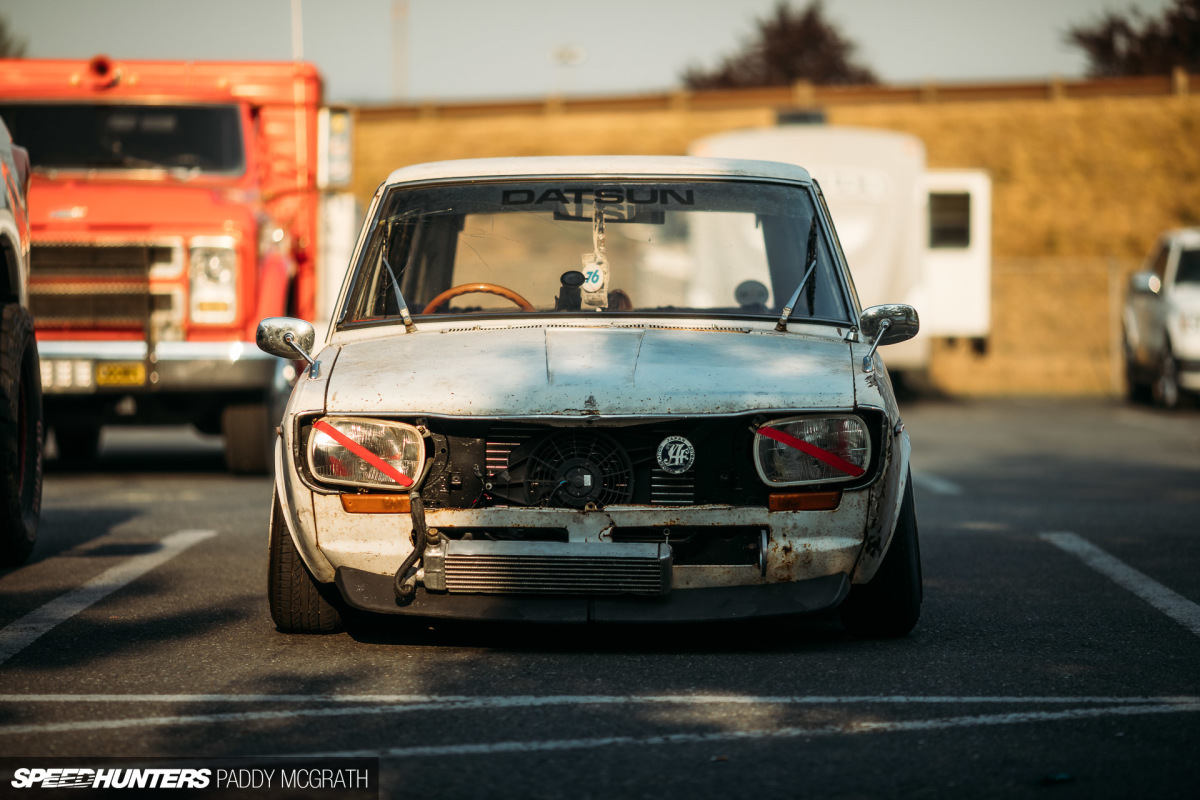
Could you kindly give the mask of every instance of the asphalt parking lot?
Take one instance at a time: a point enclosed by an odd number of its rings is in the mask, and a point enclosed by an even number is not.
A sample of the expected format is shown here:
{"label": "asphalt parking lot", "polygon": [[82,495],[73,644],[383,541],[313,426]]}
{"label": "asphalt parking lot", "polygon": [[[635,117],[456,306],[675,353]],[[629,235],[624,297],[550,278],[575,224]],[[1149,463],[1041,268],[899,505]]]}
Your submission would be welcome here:
{"label": "asphalt parking lot", "polygon": [[809,797],[924,796],[1193,797],[1200,773],[1194,754],[1200,726],[1200,411],[1165,413],[1106,400],[1009,400],[981,402],[911,402],[902,406],[912,442],[926,592],[922,620],[911,636],[899,641],[856,641],[831,619],[664,627],[564,627],[399,624],[386,620],[322,638],[276,633],[264,600],[270,482],[225,476],[218,442],[185,433],[107,432],[100,460],[89,472],[48,471],[41,536],[31,564],[0,573],[0,751],[10,756],[381,756],[385,789],[450,797]]}

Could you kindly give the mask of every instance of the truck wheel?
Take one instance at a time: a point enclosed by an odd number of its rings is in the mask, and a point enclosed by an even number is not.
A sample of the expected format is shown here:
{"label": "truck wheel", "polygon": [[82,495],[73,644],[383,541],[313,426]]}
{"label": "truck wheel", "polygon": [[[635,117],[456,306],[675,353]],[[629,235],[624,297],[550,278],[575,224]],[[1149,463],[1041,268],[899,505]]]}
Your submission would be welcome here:
{"label": "truck wheel", "polygon": [[842,622],[851,633],[864,638],[896,638],[904,636],[914,627],[919,618],[923,592],[919,545],[911,473],[908,479],[896,529],[889,549],[875,575],[868,583],[853,586],[848,596],[839,609]]}
{"label": "truck wheel", "polygon": [[30,315],[16,303],[3,306],[0,322],[0,566],[16,566],[25,562],[33,549],[38,527],[42,493],[44,428],[39,359]]}
{"label": "truck wheel", "polygon": [[266,404],[246,404],[226,407],[222,414],[222,430],[225,439],[224,452],[227,469],[234,474],[264,474],[268,472],[270,461],[270,445],[273,443],[270,434]]}
{"label": "truck wheel", "polygon": [[79,468],[87,466],[96,459],[101,433],[101,427],[97,425],[77,424],[55,424],[54,429],[59,463],[70,468]]}
{"label": "truck wheel", "polygon": [[342,616],[331,595],[336,589],[317,582],[297,552],[283,516],[278,498],[273,498],[270,528],[268,594],[271,615],[279,631],[287,633],[332,633],[343,629]]}

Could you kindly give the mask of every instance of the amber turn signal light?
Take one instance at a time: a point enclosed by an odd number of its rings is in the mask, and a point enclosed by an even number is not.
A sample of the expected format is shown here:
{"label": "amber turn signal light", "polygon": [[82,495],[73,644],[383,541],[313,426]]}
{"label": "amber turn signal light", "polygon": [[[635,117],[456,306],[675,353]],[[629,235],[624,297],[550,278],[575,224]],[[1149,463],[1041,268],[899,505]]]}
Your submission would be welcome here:
{"label": "amber turn signal light", "polygon": [[797,511],[832,510],[838,507],[842,494],[842,490],[818,492],[773,493],[768,496],[768,511]]}
{"label": "amber turn signal light", "polygon": [[411,509],[410,499],[407,494],[344,494],[340,496],[343,510],[349,513],[372,513],[376,514],[399,513],[410,513]]}

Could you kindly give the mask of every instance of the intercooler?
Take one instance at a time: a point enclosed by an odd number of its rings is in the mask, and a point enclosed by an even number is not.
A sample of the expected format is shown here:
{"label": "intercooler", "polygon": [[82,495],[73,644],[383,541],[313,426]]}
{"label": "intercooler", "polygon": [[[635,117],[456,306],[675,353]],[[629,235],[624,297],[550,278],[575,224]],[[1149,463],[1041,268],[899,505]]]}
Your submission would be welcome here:
{"label": "intercooler", "polygon": [[670,545],[649,543],[625,544],[594,542],[585,543],[449,540],[426,550],[423,561],[425,587],[432,591],[490,594],[661,595],[669,592],[672,561]]}

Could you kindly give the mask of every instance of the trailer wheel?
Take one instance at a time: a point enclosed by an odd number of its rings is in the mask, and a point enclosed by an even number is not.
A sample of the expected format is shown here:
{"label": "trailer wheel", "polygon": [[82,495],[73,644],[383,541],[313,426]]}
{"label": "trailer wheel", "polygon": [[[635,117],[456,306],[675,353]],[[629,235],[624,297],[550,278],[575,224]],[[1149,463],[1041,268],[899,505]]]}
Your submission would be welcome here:
{"label": "trailer wheel", "polygon": [[227,406],[223,411],[221,425],[225,440],[224,452],[227,469],[234,474],[267,474],[270,464],[270,446],[272,442],[269,429],[267,408],[264,403]]}
{"label": "trailer wheel", "polygon": [[25,562],[32,551],[36,537],[41,507],[44,430],[39,360],[30,314],[16,303],[3,306],[0,322],[0,566],[16,566]]}

